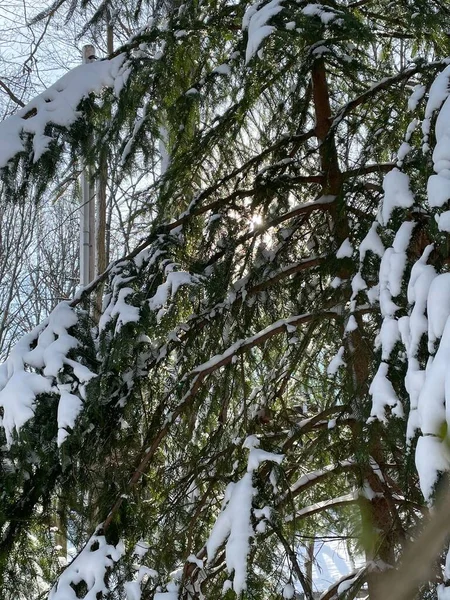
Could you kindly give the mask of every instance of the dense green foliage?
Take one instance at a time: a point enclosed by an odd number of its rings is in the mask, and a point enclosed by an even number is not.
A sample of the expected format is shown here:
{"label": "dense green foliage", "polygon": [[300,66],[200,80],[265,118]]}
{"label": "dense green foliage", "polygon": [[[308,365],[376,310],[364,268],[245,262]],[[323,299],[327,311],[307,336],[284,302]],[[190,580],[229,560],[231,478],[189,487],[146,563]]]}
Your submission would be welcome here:
{"label": "dense green foliage", "polygon": [[[68,331],[80,342],[68,356],[96,374],[83,393],[74,364],[66,364],[55,379],[81,396],[84,406],[69,437],[57,447],[57,393],[39,394],[33,418],[24,425],[11,446],[2,445],[0,584],[2,598],[38,598],[57,577],[66,541],[79,551],[98,527],[110,545],[125,541],[126,553],[108,573],[108,591],[97,598],[127,598],[123,586],[138,569],[132,549],[142,539],[150,546],[141,563],[160,573],[142,581],[142,598],[149,598],[176,579],[181,598],[219,598],[227,576],[225,552],[220,550],[206,565],[205,543],[219,514],[227,485],[245,477],[249,451],[241,445],[250,436],[257,436],[262,450],[285,456],[281,464],[266,462],[253,471],[252,528],[245,598],[277,598],[289,582],[311,599],[310,584],[300,549],[311,537],[325,535],[348,537],[353,551],[363,552],[376,568],[362,570],[346,598],[367,584],[376,600],[376,573],[384,564],[395,564],[410,529],[419,522],[423,506],[411,449],[406,447],[406,420],[394,416],[381,423],[369,419],[372,403],[367,389],[380,361],[374,342],[381,321],[377,310],[351,282],[360,265],[357,249],[371,227],[381,199],[383,175],[392,169],[410,119],[405,106],[414,85],[431,85],[448,52],[445,2],[337,1],[311,12],[306,2],[278,1],[279,11],[267,20],[273,30],[246,62],[253,33],[240,25],[249,5],[206,1],[148,6],[99,2],[90,23],[100,37],[105,22],[121,30],[124,21],[137,33],[114,54],[125,53],[130,74],[118,97],[112,89],[82,101],[80,119],[68,132],[48,125],[51,149],[35,164],[28,147],[3,170],[2,202],[37,201],[63,164],[75,168],[80,155],[97,167],[100,154],[108,166],[109,195],[129,203],[129,237],[124,255],[71,303],[79,321]],[[432,165],[415,149],[404,159],[417,195],[423,190]],[[380,257],[370,251],[361,267],[368,287],[376,283]],[[57,2],[41,16],[66,9],[69,20],[91,4]],[[398,361],[390,367],[401,400],[405,365]],[[341,347],[343,368],[329,373],[328,366]],[[95,309],[97,289],[105,286],[101,315]],[[352,248],[340,258],[335,255],[348,238]],[[88,589],[80,582],[72,587],[81,599]],[[188,559],[191,554],[205,560],[202,569]],[[385,246],[392,241],[390,230],[380,232]],[[393,231],[406,216],[394,214]],[[350,311],[357,327],[347,327]]]}

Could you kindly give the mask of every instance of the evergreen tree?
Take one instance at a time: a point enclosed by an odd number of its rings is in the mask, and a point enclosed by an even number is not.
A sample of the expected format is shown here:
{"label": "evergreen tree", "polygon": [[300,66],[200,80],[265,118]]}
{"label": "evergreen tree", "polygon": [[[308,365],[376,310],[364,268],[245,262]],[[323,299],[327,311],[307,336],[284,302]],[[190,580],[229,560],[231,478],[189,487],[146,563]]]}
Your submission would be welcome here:
{"label": "evergreen tree", "polygon": [[[90,164],[94,173],[107,165],[110,194],[130,201],[128,250],[71,301],[60,303],[44,323],[19,342],[0,369],[0,404],[2,410],[0,587],[5,598],[45,596],[53,582],[50,599],[80,598],[175,599],[243,595],[247,598],[292,598],[296,589],[312,599],[312,584],[300,552],[303,540],[328,532],[358,539],[367,561],[341,584],[333,584],[324,597],[352,597],[365,585],[372,600],[378,600],[383,571],[400,561],[403,545],[425,509],[406,435],[407,396],[417,385],[407,376],[426,360],[423,298],[414,278],[408,298],[396,273],[406,259],[431,283],[423,248],[439,234],[423,200],[431,163],[411,148],[415,121],[408,126],[407,100],[420,119],[417,103],[433,83],[424,126],[428,145],[435,145],[427,125],[448,93],[447,63],[446,5],[439,2],[335,2],[325,5],[275,0],[247,5],[210,2],[122,6],[102,1],[85,29],[133,22],[133,36],[107,59],[75,69],[0,126],[3,202],[39,201],[63,165]],[[396,310],[416,326],[405,357],[399,350]],[[441,414],[430,430],[421,417],[422,444],[447,443]],[[443,124],[433,167],[445,180],[445,128]],[[446,271],[446,241],[444,233],[434,268]],[[430,499],[435,482],[418,466],[424,493]],[[432,343],[443,334],[441,311],[432,324]],[[65,543],[76,559],[60,573]],[[38,20],[66,7],[58,0]],[[67,18],[88,5],[71,2]],[[99,315],[96,298],[101,285],[105,291]],[[444,472],[442,451],[434,470]]]}

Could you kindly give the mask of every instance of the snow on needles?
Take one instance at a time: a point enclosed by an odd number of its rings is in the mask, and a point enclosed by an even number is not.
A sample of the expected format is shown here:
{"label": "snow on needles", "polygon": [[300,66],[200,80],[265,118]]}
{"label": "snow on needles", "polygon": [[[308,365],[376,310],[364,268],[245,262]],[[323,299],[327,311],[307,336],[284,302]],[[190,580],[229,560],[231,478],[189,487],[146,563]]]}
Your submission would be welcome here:
{"label": "snow on needles", "polygon": [[[44,323],[22,338],[12,349],[8,358],[0,367],[0,405],[3,409],[4,413],[0,423],[4,428],[8,446],[13,443],[14,430],[18,433],[28,420],[33,417],[36,399],[39,394],[50,393],[59,396],[58,413],[58,445],[62,444],[67,435],[66,427],[73,427],[82,406],[80,396],[84,397],[84,386],[94,375],[87,367],[66,355],[78,346],[78,341],[67,331],[78,323],[77,315],[67,302],[61,302],[54,309]],[[64,382],[60,376],[65,369]]]}
{"label": "snow on needles", "polygon": [[106,578],[107,570],[113,566],[121,557],[125,551],[124,544],[120,542],[115,546],[108,544],[104,536],[100,535],[93,535],[84,548],[64,571],[51,591],[48,600],[76,600],[78,597],[73,586],[85,581],[87,592],[84,596],[84,600],[96,600],[101,595],[108,592],[108,588],[106,584]]}
{"label": "snow on needles", "polygon": [[395,168],[385,176],[383,183],[384,197],[381,216],[382,216],[382,224],[386,225],[390,218],[394,208],[399,207],[407,208],[413,206],[414,198],[409,186],[409,176]]}
{"label": "snow on needles", "polygon": [[[391,247],[387,248],[382,255],[379,273],[380,309],[383,321],[376,343],[382,350],[381,363],[369,389],[372,399],[371,419],[385,421],[389,413],[401,415],[401,405],[389,374],[391,353],[395,345],[401,341],[407,363],[405,386],[410,402],[407,429],[408,440],[412,440],[419,431],[415,457],[422,493],[431,502],[439,474],[450,470],[450,455],[447,430],[450,424],[450,375],[448,367],[450,363],[450,272],[439,273],[431,259],[435,247],[429,244],[412,266],[408,281],[403,280],[407,258],[407,252],[416,222],[405,219],[398,229]],[[449,89],[450,67],[447,67],[435,80],[430,90],[422,128],[427,149],[433,113],[439,110],[435,128],[436,145],[432,155],[435,174],[428,178],[427,199],[430,213],[434,215],[440,230],[450,229],[447,209],[441,212],[450,198],[450,104]],[[410,208],[414,201],[408,176],[397,168],[385,175],[383,186],[385,193],[378,221],[386,226],[395,208]],[[403,284],[407,284],[408,314],[397,317],[398,306],[391,300],[400,295]],[[375,238],[370,245],[381,251],[381,246]],[[362,261],[366,250],[363,246],[361,253]],[[426,347],[429,355],[423,356]]]}
{"label": "snow on needles", "polygon": [[430,97],[427,107],[428,113],[435,107],[436,103],[446,97],[437,117],[435,129],[436,141],[436,145],[432,156],[434,169],[436,175],[429,176],[427,189],[428,197],[428,202],[431,207],[442,207],[450,198],[450,99],[448,96],[448,78],[450,74],[450,70],[448,66],[446,71],[445,84],[445,90],[440,90],[435,101],[430,91]]}
{"label": "snow on needles", "polygon": [[258,50],[263,40],[271,34],[276,28],[267,24],[269,20],[283,10],[281,4],[283,0],[272,0],[263,6],[262,0],[258,0],[257,2],[248,7],[244,15],[242,23],[242,29],[248,31],[248,38],[246,50],[246,65]]}
{"label": "snow on needles", "polygon": [[4,168],[11,159],[18,153],[25,151],[25,142],[27,133],[32,136],[34,162],[40,159],[47,150],[52,138],[45,134],[47,125],[52,124],[62,127],[70,127],[78,119],[79,115],[77,108],[83,98],[87,97],[91,93],[98,93],[105,87],[113,88],[118,94],[129,72],[124,64],[125,55],[120,55],[115,58],[81,65],[68,72],[49,88],[29,102],[26,106],[0,123],[0,168]]}
{"label": "snow on needles", "polygon": [[250,550],[250,538],[254,536],[254,531],[251,523],[252,505],[252,499],[256,492],[253,486],[253,473],[263,461],[271,461],[280,464],[284,457],[279,455],[264,451],[258,448],[259,440],[254,436],[249,436],[242,445],[250,450],[247,473],[236,483],[231,483],[227,486],[221,512],[216,521],[206,544],[208,563],[212,561],[221,545],[226,541],[225,552],[226,565],[229,573],[234,572],[233,589],[237,595],[246,589],[247,567],[247,557]]}

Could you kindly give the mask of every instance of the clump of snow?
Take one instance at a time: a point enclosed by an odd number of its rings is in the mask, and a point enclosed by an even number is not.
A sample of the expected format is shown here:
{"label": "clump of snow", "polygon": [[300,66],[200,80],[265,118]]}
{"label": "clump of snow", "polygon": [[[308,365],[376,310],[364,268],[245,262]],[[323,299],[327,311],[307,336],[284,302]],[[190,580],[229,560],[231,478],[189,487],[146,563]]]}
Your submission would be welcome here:
{"label": "clump of snow", "polygon": [[408,110],[412,112],[416,110],[418,104],[425,94],[427,88],[423,85],[417,85],[413,87],[413,91],[410,96],[408,100]]}
{"label": "clump of snow", "polygon": [[437,596],[438,600],[450,600],[450,587],[447,587],[443,584],[439,584],[436,589],[437,591]]}
{"label": "clump of snow", "polygon": [[348,257],[352,257],[353,253],[353,248],[348,238],[341,244],[336,254],[336,258],[340,259]]}
{"label": "clump of snow", "polygon": [[[125,323],[134,322],[139,321],[139,310],[138,308],[127,303],[124,299],[133,294],[133,289],[128,287],[124,287],[119,290],[117,296],[112,306],[108,307],[108,313],[103,314],[108,314],[111,319],[117,318],[115,330],[117,333]],[[104,322],[102,321],[102,327]]]}
{"label": "clump of snow", "polygon": [[355,581],[356,577],[354,578],[347,579],[341,582],[338,586],[337,592],[338,596],[345,593],[345,592],[351,588]]}
{"label": "clump of snow", "polygon": [[377,347],[381,346],[382,350],[382,360],[388,360],[393,349],[396,343],[400,339],[400,335],[398,327],[398,320],[388,316],[383,319],[380,331],[376,339],[375,345]]}
{"label": "clump of snow", "polygon": [[306,16],[315,16],[319,17],[323,24],[327,25],[335,20],[339,16],[333,8],[319,4],[308,4],[302,9],[302,13]]}
{"label": "clump of snow", "polygon": [[406,253],[396,253],[393,247],[386,249],[381,261],[379,275],[379,297],[381,313],[383,317],[389,316],[393,316],[399,307],[392,301],[392,297],[399,295],[401,288],[401,279],[404,270],[406,259]]}
{"label": "clump of snow", "polygon": [[266,461],[270,461],[279,464],[283,461],[284,455],[280,455],[265,451],[258,448],[252,448],[250,451],[247,468],[248,472],[252,472],[258,468],[262,462]]}
{"label": "clump of snow", "polygon": [[382,242],[377,232],[377,230],[379,223],[375,221],[372,225],[369,231],[365,237],[362,241],[359,246],[360,261],[363,261],[367,252],[370,251],[381,258],[384,252],[384,247]]}
{"label": "clump of snow", "polygon": [[402,172],[399,169],[395,168],[385,175],[383,182],[384,195],[381,215],[382,219],[382,224],[387,224],[392,214],[393,210],[397,207],[407,208],[412,206],[414,202],[414,198],[409,185],[409,179],[408,175]]}
{"label": "clump of snow", "polygon": [[436,275],[436,271],[432,265],[427,264],[428,258],[433,249],[433,245],[429,245],[425,249],[420,259],[414,265],[412,269],[407,294],[409,302],[415,304],[411,312],[409,321],[410,327],[410,355],[415,355],[422,336],[428,329],[428,321],[425,314],[427,305],[428,292],[431,284]]}
{"label": "clump of snow", "polygon": [[[431,207],[442,207],[450,198],[450,171],[447,169],[441,171],[441,174],[432,175],[428,178],[427,191],[428,202]],[[450,151],[448,154],[450,159]],[[450,160],[449,162],[449,168],[450,166]]]}
{"label": "clump of snow", "polygon": [[252,499],[255,493],[252,483],[252,473],[248,472],[238,483],[228,485],[225,496],[224,506],[214,525],[206,545],[208,562],[213,559],[221,545],[227,540],[226,547],[226,562],[229,573],[234,570],[233,589],[238,595],[246,588],[247,566],[247,558],[250,548],[249,541],[254,532],[250,522]]}
{"label": "clump of snow", "polygon": [[422,129],[424,136],[424,141],[427,142],[430,129],[431,118],[432,118],[434,112],[439,109],[448,97],[450,92],[449,89],[450,67],[448,65],[435,79],[430,87],[428,99],[425,112],[425,117],[422,124]]}
{"label": "clump of snow", "polygon": [[341,285],[343,281],[342,279],[338,277],[334,277],[332,281],[330,282],[330,286],[335,289],[336,289],[341,286]]}
{"label": "clump of snow", "polygon": [[172,271],[167,273],[167,277],[165,282],[159,285],[154,296],[149,301],[150,310],[156,310],[165,305],[168,301],[169,297],[173,299],[180,287],[186,285],[194,285],[198,282],[198,278],[185,271]]}
{"label": "clump of snow", "polygon": [[357,322],[353,314],[351,315],[350,315],[345,328],[345,333],[349,333],[356,330],[358,326],[357,323]]}
{"label": "clump of snow", "polygon": [[87,588],[87,592],[84,597],[84,600],[96,600],[98,596],[108,593],[106,582],[105,584],[107,571],[121,558],[125,551],[124,544],[120,542],[115,546],[107,544],[105,537],[101,535],[94,535],[90,539],[86,546],[66,568],[60,576],[57,582],[50,592],[49,596],[49,600],[65,600],[74,599],[76,595],[72,586],[84,582]]}
{"label": "clump of snow", "polygon": [[58,428],[57,443],[60,447],[69,434],[66,427],[73,429],[76,419],[81,411],[83,406],[81,399],[77,395],[70,393],[70,385],[66,386],[67,389],[61,389],[65,386],[60,385],[61,392],[60,400],[58,404],[57,420],[58,424]]}
{"label": "clump of snow", "polygon": [[[447,67],[445,80],[447,87],[445,92],[446,98],[437,118],[435,130],[436,140],[436,145],[433,154],[434,169],[436,174],[429,177],[427,189],[428,197],[428,202],[431,207],[442,207],[450,198],[450,152],[449,148],[450,138],[450,127],[449,123],[450,113],[450,102],[448,96],[448,77],[450,73],[449,67]],[[444,92],[442,91],[440,98]]]}
{"label": "clump of snow", "polygon": [[369,419],[369,422],[376,419],[382,422],[387,422],[386,409],[389,408],[392,414],[399,417],[403,416],[403,408],[399,399],[388,377],[388,364],[382,361],[377,372],[369,388],[369,393],[372,398],[372,407]]}
{"label": "clump of snow", "polygon": [[[251,523],[252,507],[252,500],[257,491],[253,486],[253,471],[258,468],[262,461],[271,461],[279,464],[284,456],[272,453],[259,449],[259,439],[255,436],[249,436],[242,445],[250,450],[247,473],[236,483],[231,483],[227,486],[221,512],[216,520],[206,545],[208,563],[211,563],[220,547],[225,542],[225,557],[228,573],[235,571],[232,586],[237,596],[246,589],[247,569],[247,559],[250,549],[250,540],[255,534]],[[258,513],[259,517],[269,515],[271,510],[267,506],[262,512]]]}
{"label": "clump of snow", "polygon": [[358,271],[355,275],[352,280],[351,286],[352,290],[352,298],[354,299],[359,292],[364,290],[368,287],[365,281],[362,276],[360,271]]}
{"label": "clump of snow", "polygon": [[407,142],[406,141],[401,144],[401,145],[397,153],[397,160],[398,158],[397,165],[399,167],[401,167],[403,163],[405,158],[407,155],[412,149],[411,145]]}
{"label": "clump of snow", "polygon": [[327,374],[330,376],[334,376],[337,372],[340,367],[347,365],[343,359],[343,355],[345,350],[344,346],[341,346],[338,351],[329,364],[327,368]]}
{"label": "clump of snow", "polygon": [[248,7],[244,15],[242,23],[242,29],[248,31],[248,39],[246,49],[245,63],[248,64],[260,47],[264,39],[268,37],[277,28],[267,24],[271,18],[279,13],[283,10],[282,4],[283,0],[272,0],[264,5],[262,0],[259,0]]}
{"label": "clump of snow", "polygon": [[445,211],[439,215],[435,215],[435,219],[438,225],[439,232],[440,231],[450,232],[450,211]]}
{"label": "clump of snow", "polygon": [[93,93],[100,93],[102,89],[106,87],[113,88],[117,79],[121,77],[123,85],[127,68],[124,62],[126,56],[120,55],[112,59],[93,62],[77,66],[62,77],[54,84],[17,112],[0,123],[0,168],[4,167],[16,154],[25,150],[25,135],[32,135],[33,153],[34,163],[47,151],[50,143],[53,139],[44,133],[49,124],[67,128],[74,124],[80,116],[77,108],[82,99]]}
{"label": "clump of snow", "polygon": [[150,547],[148,543],[141,539],[136,544],[133,553],[134,556],[137,556],[141,558],[147,553]]}
{"label": "clump of snow", "polygon": [[443,273],[433,279],[429,287],[427,302],[428,324],[428,337],[430,346],[429,350],[433,353],[433,343],[442,336],[446,323],[450,314],[450,273]]}
{"label": "clump of snow", "polygon": [[215,73],[222,75],[227,76],[231,74],[231,70],[229,65],[225,63],[214,68],[212,72]]}
{"label": "clump of snow", "polygon": [[141,600],[142,596],[142,592],[141,588],[142,584],[146,578],[155,578],[158,576],[158,572],[145,566],[141,566],[138,571],[136,579],[132,581],[128,581],[124,583],[124,589],[127,596],[126,600]]}
{"label": "clump of snow", "polygon": [[[14,430],[18,433],[25,423],[33,417],[36,399],[39,394],[52,393],[59,396],[58,411],[58,443],[61,444],[67,436],[66,427],[73,427],[82,405],[81,400],[76,394],[83,395],[85,385],[94,375],[89,369],[75,360],[67,358],[68,353],[78,347],[78,341],[67,331],[78,323],[78,317],[68,302],[60,302],[46,320],[32,332],[21,339],[11,351],[9,357],[0,367],[0,405],[3,409],[4,413],[0,423],[4,428],[8,445],[12,445]],[[60,375],[66,366],[70,367],[72,372],[72,383],[60,381]]]}
{"label": "clump of snow", "polygon": [[395,236],[393,244],[393,248],[396,253],[401,253],[406,251],[409,245],[411,236],[416,223],[413,221],[404,221],[400,227]]}
{"label": "clump of snow", "polygon": [[450,458],[448,444],[435,436],[428,435],[422,436],[418,439],[415,458],[416,466],[419,476],[421,490],[426,500],[430,500],[432,496],[439,474],[448,471],[450,467]]}

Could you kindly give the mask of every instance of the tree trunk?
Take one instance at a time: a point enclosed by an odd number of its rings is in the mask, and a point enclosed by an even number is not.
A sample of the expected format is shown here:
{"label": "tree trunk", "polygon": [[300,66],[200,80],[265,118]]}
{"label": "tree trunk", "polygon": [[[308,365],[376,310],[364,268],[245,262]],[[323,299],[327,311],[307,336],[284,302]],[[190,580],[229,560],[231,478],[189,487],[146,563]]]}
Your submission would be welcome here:
{"label": "tree trunk", "polygon": [[[324,176],[323,195],[336,196],[330,210],[334,239],[338,248],[349,236],[349,228],[344,194],[342,186],[343,180],[336,149],[331,119],[332,113],[324,59],[320,58],[315,63],[312,70],[313,97],[316,120],[315,132],[320,144],[321,170]],[[396,534],[390,505],[380,481],[372,469],[362,466],[358,483],[361,488],[366,480],[374,493],[373,498],[362,498],[360,504],[362,527],[362,539],[367,561],[381,561],[392,566],[394,562],[394,547]],[[350,361],[353,379],[352,393],[353,399],[353,410],[357,418],[353,433],[355,451],[363,442],[363,424],[361,418],[363,414],[363,406],[367,401],[370,357],[368,348],[361,332],[364,325],[360,319],[357,329],[345,337],[342,331],[346,353],[352,357]],[[380,574],[375,570],[368,577],[369,594],[370,600],[386,600],[380,596],[379,588]],[[383,462],[383,454],[379,436],[372,435],[368,455],[375,457],[378,464]],[[351,279],[352,273],[344,266],[337,274],[343,280]]]}

